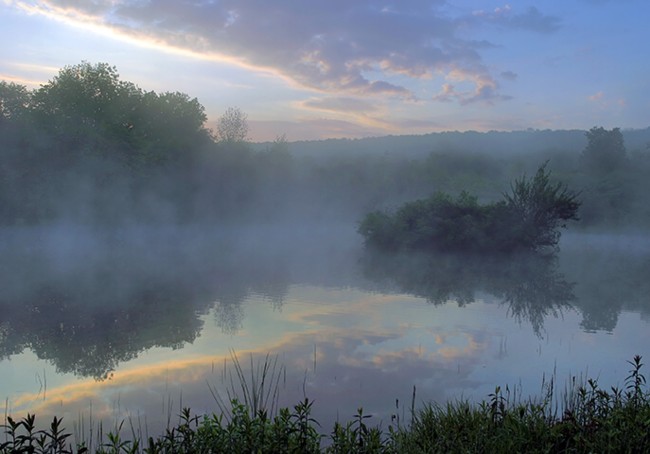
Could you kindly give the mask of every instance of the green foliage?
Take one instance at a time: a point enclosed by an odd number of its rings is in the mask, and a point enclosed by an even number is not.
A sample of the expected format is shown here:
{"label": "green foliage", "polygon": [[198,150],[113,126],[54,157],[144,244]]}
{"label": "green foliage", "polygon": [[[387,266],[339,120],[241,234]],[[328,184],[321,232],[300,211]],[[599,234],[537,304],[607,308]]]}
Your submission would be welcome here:
{"label": "green foliage", "polygon": [[373,246],[379,246],[385,249],[390,250],[396,249],[399,245],[399,241],[395,234],[396,230],[395,223],[395,219],[387,213],[380,211],[375,211],[366,215],[359,225],[358,232],[366,238],[366,243]]}
{"label": "green foliage", "polygon": [[188,152],[208,136],[203,126],[207,118],[202,105],[196,100],[183,93],[163,93],[145,92],[130,82],[120,80],[117,69],[105,63],[92,64],[84,62],[77,65],[65,67],[50,81],[34,92],[32,98],[32,111],[37,125],[53,134],[62,145],[89,154],[116,159],[132,167],[140,167],[173,161]]}
{"label": "green foliage", "polygon": [[628,391],[624,393],[614,387],[609,391],[600,388],[595,380],[587,380],[587,384],[579,384],[569,390],[563,398],[564,404],[559,415],[552,382],[546,388],[546,394],[541,401],[532,400],[522,403],[512,396],[508,388],[504,391],[498,386],[479,406],[473,406],[466,401],[453,402],[444,407],[432,404],[419,411],[410,428],[399,432],[395,444],[398,452],[554,452],[570,453],[609,452],[646,452],[650,447],[650,438],[648,434],[650,410],[649,394],[644,389],[645,379],[640,372],[641,358],[637,355],[631,363],[632,370],[626,382]]}
{"label": "green foliage", "polygon": [[372,415],[363,414],[363,408],[358,408],[357,413],[354,415],[353,420],[344,425],[338,422],[336,422],[330,436],[332,443],[326,450],[327,453],[373,453],[392,452],[390,439],[386,439],[380,428],[368,426],[366,422]]}
{"label": "green foliage", "polygon": [[[62,219],[100,224],[127,222],[189,222],[294,215],[316,219],[352,219],[377,207],[396,206],[439,190],[453,195],[465,190],[490,203],[500,198],[500,191],[513,176],[535,171],[528,163],[553,158],[556,175],[582,189],[584,204],[582,211],[583,224],[650,225],[650,216],[645,198],[649,162],[646,149],[648,131],[624,132],[633,153],[627,159],[620,129],[592,128],[587,134],[588,143],[579,160],[577,151],[585,144],[583,131],[538,131],[503,133],[447,133],[408,137],[391,137],[357,140],[328,140],[290,144],[298,153],[293,157],[283,136],[269,145],[248,143],[247,115],[237,108],[227,108],[213,133],[205,128],[206,114],[198,100],[183,93],[145,91],[120,77],[114,66],[84,62],[65,68],[35,91],[14,83],[0,81],[0,223],[5,224],[40,224]],[[512,242],[506,203],[464,208],[463,215],[450,214],[447,227],[420,226],[424,232],[439,233],[443,239],[467,249],[486,250],[520,248]],[[401,223],[388,223],[380,227],[377,217],[366,226],[385,238]],[[468,200],[434,201],[431,205],[450,212]],[[402,240],[377,242],[399,248]],[[421,239],[410,238],[405,243],[427,243]]]}
{"label": "green foliage", "polygon": [[7,415],[4,426],[6,440],[0,443],[0,453],[112,453],[252,453],[375,453],[522,452],[545,453],[646,452],[650,449],[650,395],[647,390],[641,357],[637,355],[629,363],[631,368],[623,390],[614,387],[609,390],[600,388],[596,380],[589,379],[583,384],[572,379],[572,384],[559,399],[555,395],[554,380],[543,384],[543,396],[522,401],[517,394],[499,386],[477,405],[464,400],[450,401],[445,406],[430,402],[414,412],[410,423],[392,425],[386,430],[368,424],[369,417],[360,407],[349,423],[335,423],[329,437],[320,434],[318,422],[311,416],[313,402],[307,399],[291,408],[283,408],[272,418],[263,410],[252,415],[249,408],[235,400],[231,402],[231,418],[227,421],[220,415],[193,416],[189,407],[181,411],[179,424],[157,437],[149,437],[145,444],[139,439],[126,439],[121,434],[122,425],[108,433],[98,448],[88,447],[83,441],[74,448],[68,441],[70,436],[61,425],[62,420],[55,417],[48,430],[37,430],[34,415],[29,415],[18,422]]}
{"label": "green foliage", "polygon": [[228,403],[235,401],[242,401],[244,408],[250,409],[250,417],[263,412],[275,414],[279,392],[279,385],[282,375],[285,371],[283,367],[278,365],[277,356],[271,360],[270,356],[267,354],[263,361],[254,366],[252,354],[250,358],[250,378],[245,372],[234,350],[231,357],[234,369],[234,374],[230,370],[229,377],[230,386],[227,390],[227,398],[223,398],[216,390],[209,386],[210,392],[224,415],[228,415]]}
{"label": "green foliage", "polygon": [[579,220],[577,213],[580,206],[577,195],[571,192],[561,183],[551,184],[550,175],[546,170],[546,163],[538,169],[534,179],[523,178],[515,180],[511,188],[511,194],[504,194],[509,213],[518,230],[515,235],[527,248],[536,249],[548,246],[554,247],[558,242],[560,234],[558,228],[566,228],[566,220]]}
{"label": "green foliage", "polygon": [[577,219],[577,211],[580,205],[576,194],[571,193],[562,183],[552,184],[545,164],[538,169],[534,179],[523,177],[513,182],[510,194],[504,194],[504,200],[486,205],[479,204],[476,197],[463,191],[455,200],[445,193],[436,193],[431,197],[403,204],[393,215],[383,212],[372,212],[361,221],[357,231],[365,237],[366,245],[386,250],[429,250],[463,252],[501,252],[508,253],[518,250],[538,250],[557,245],[560,235],[558,229],[566,226],[565,222],[571,219]]}
{"label": "green foliage", "polygon": [[33,92],[31,109],[37,127],[51,134],[64,147],[88,151],[91,148],[105,149],[111,139],[123,139],[127,135],[135,100],[141,96],[141,91],[131,83],[120,81],[116,68],[104,63],[93,65],[83,61],[81,64],[65,67],[51,80]]}
{"label": "green foliage", "polygon": [[128,90],[133,88],[131,84],[121,82],[116,68],[105,63],[101,63],[94,65],[83,61],[81,64],[65,67],[51,80],[34,93],[34,109],[38,112],[52,117],[57,116],[61,119],[78,121],[84,123],[97,124],[112,113],[109,107],[113,103]]}
{"label": "green foliage", "polygon": [[15,120],[24,116],[28,108],[30,101],[30,94],[25,86],[24,86],[10,82],[0,81],[0,125],[3,121],[10,120]]}
{"label": "green foliage", "polygon": [[587,170],[602,175],[620,169],[625,163],[627,159],[623,136],[619,128],[613,128],[610,132],[602,127],[594,127],[585,133],[588,142],[581,155],[583,163]]}
{"label": "green foliage", "polygon": [[583,218],[586,223],[622,227],[643,224],[648,225],[648,213],[646,199],[648,190],[647,185],[648,178],[647,152],[637,152],[628,156],[622,133],[618,127],[608,131],[601,127],[595,127],[586,132],[587,144],[580,156],[581,171],[578,182],[583,188]]}
{"label": "green foliage", "polygon": [[208,138],[208,132],[203,126],[207,118],[203,107],[196,98],[191,98],[186,94],[178,92],[167,92],[160,94],[153,92],[147,92],[140,97],[132,108],[133,116],[122,124],[128,133],[126,140],[130,147],[132,155],[127,157],[134,166],[149,166],[158,164],[177,163],[205,144]]}
{"label": "green foliage", "polygon": [[50,425],[49,430],[37,430],[35,415],[27,414],[27,416],[18,422],[9,416],[6,416],[5,425],[0,425],[5,431],[5,441],[0,443],[0,453],[4,453],[68,454],[76,453],[81,454],[88,452],[87,448],[82,445],[77,446],[75,451],[68,443],[68,439],[71,435],[62,426],[62,419],[54,417]]}
{"label": "green foliage", "polygon": [[187,183],[204,155],[203,150],[212,144],[209,131],[205,128],[206,114],[198,100],[177,92],[145,92],[130,82],[121,80],[116,68],[105,63],[92,64],[84,62],[77,65],[65,67],[50,81],[33,91],[12,83],[0,82],[0,215],[3,223],[42,223],[58,218],[85,222],[89,220],[103,224],[132,216],[149,221],[154,213],[186,218],[191,210],[195,186]]}

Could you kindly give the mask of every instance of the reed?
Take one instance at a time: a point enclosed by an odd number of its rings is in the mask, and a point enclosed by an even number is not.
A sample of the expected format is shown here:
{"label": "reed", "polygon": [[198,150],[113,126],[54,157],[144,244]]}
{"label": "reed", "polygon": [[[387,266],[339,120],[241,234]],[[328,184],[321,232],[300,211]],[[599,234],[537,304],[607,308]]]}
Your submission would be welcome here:
{"label": "reed", "polygon": [[431,403],[413,411],[410,422],[402,424],[397,414],[386,429],[370,424],[371,417],[360,408],[348,423],[336,422],[330,431],[325,431],[311,415],[313,402],[306,398],[291,408],[277,408],[278,394],[284,369],[278,366],[277,359],[268,356],[256,366],[251,362],[251,376],[245,372],[233,352],[234,365],[227,393],[228,402],[217,393],[214,387],[210,388],[215,398],[219,397],[220,412],[202,416],[194,415],[188,407],[181,410],[178,424],[157,437],[143,437],[142,432],[131,423],[130,438],[121,436],[123,422],[101,438],[101,446],[93,448],[81,443],[73,446],[60,418],[54,418],[48,429],[38,430],[35,416],[30,414],[18,421],[5,413],[4,440],[0,445],[0,453],[155,453],[322,453],[408,453],[487,452],[578,453],[601,452],[650,452],[650,395],[647,391],[641,356],[636,356],[628,362],[631,367],[623,388],[602,389],[594,379],[571,378],[562,392],[557,394],[555,376],[543,379],[541,396],[525,399],[515,390],[498,387],[477,405],[465,400],[450,401],[444,405]]}
{"label": "reed", "polygon": [[251,418],[262,411],[271,416],[276,416],[280,392],[280,384],[286,385],[286,370],[284,366],[278,364],[278,356],[271,357],[268,352],[263,361],[254,362],[252,353],[250,357],[250,370],[246,373],[236,353],[231,350],[231,359],[234,370],[224,367],[224,374],[227,384],[224,397],[215,386],[208,382],[208,388],[221,413],[227,417],[231,414],[232,402],[241,402],[249,411]]}

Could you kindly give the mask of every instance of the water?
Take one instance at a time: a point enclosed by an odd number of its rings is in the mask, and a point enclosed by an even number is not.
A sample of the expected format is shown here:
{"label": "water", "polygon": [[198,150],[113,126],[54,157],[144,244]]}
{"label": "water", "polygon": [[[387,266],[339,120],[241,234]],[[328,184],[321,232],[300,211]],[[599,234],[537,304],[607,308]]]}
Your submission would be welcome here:
{"label": "water", "polygon": [[153,436],[175,422],[181,406],[199,413],[218,411],[212,392],[225,396],[234,370],[232,357],[235,353],[246,371],[269,355],[278,362],[280,405],[293,405],[305,397],[315,400],[314,415],[328,431],[335,419],[349,420],[360,406],[385,428],[395,414],[407,419],[415,388],[415,403],[462,398],[481,401],[499,384],[526,396],[540,394],[542,380],[554,376],[560,391],[572,375],[597,378],[602,387],[623,386],[633,354],[649,357],[650,240],[643,236],[569,234],[565,236],[557,258],[496,260],[477,257],[414,257],[386,258],[365,255],[351,226],[318,224],[293,229],[277,225],[207,231],[194,227],[168,229],[135,227],[103,234],[74,226],[7,230],[2,237],[0,292],[0,387],[7,413],[18,417],[34,412],[45,422],[49,415],[64,416],[68,429],[83,432],[103,421],[105,429],[126,419],[129,428]]}

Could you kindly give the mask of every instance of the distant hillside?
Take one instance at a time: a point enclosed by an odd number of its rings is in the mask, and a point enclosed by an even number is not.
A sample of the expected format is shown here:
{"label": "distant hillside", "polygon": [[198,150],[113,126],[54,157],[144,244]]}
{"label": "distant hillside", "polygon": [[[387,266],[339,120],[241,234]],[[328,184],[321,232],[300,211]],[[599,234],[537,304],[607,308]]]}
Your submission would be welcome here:
{"label": "distant hillside", "polygon": [[[525,131],[501,132],[497,131],[483,132],[470,131],[466,132],[446,132],[417,135],[388,136],[358,139],[332,139],[313,141],[298,141],[289,143],[290,150],[297,156],[329,156],[343,154],[377,154],[394,155],[400,158],[420,158],[426,156],[433,151],[468,151],[507,156],[511,154],[549,152],[580,152],[586,145],[585,130],[527,130]],[[623,131],[625,142],[628,152],[650,150],[650,128]],[[263,150],[272,144],[267,142],[254,144],[254,149]]]}

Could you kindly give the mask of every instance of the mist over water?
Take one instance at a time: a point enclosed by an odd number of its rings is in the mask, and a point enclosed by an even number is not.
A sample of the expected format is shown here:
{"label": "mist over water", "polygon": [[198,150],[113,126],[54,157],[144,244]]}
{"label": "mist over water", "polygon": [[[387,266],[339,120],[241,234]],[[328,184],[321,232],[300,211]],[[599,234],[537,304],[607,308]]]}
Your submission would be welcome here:
{"label": "mist over water", "polygon": [[558,255],[503,257],[449,254],[384,257],[367,252],[351,220],[330,222],[295,218],[289,220],[271,219],[265,222],[232,222],[221,225],[191,224],[132,224],[109,228],[68,223],[2,229],[0,264],[0,367],[8,409],[14,415],[34,410],[40,415],[66,415],[68,421],[93,418],[110,422],[128,418],[145,418],[150,431],[156,434],[183,405],[199,412],[218,411],[207,384],[223,391],[229,387],[233,350],[244,363],[262,361],[266,354],[276,355],[289,376],[282,384],[280,405],[293,405],[306,395],[317,402],[314,415],[325,425],[338,419],[351,417],[360,405],[386,424],[396,412],[407,418],[414,386],[417,403],[459,398],[482,400],[498,384],[511,384],[523,393],[538,394],[543,376],[556,373],[559,383],[573,375],[595,373],[602,384],[619,384],[627,371],[625,360],[636,354],[646,354],[650,288],[646,279],[650,266],[649,239],[642,233],[564,233]]}
{"label": "mist over water", "polygon": [[197,411],[217,411],[216,403],[209,403],[207,381],[223,390],[227,386],[233,349],[246,364],[250,353],[257,362],[268,353],[276,355],[290,377],[281,387],[284,405],[292,405],[306,394],[317,401],[316,414],[326,422],[352,415],[359,405],[387,423],[394,412],[405,411],[415,385],[418,402],[434,399],[440,401],[461,396],[481,400],[497,384],[519,385],[522,392],[537,393],[543,374],[556,373],[561,381],[572,374],[596,372],[604,382],[621,380],[629,355],[644,354],[650,286],[645,282],[650,261],[647,236],[579,233],[564,235],[559,256],[498,259],[470,256],[379,257],[367,255],[351,223],[273,223],[207,229],[203,226],[131,226],[106,230],[66,224],[3,229],[1,246],[1,372],[7,379],[4,390],[11,411],[88,417],[91,405],[96,418],[112,419],[145,414],[153,432],[166,423],[167,406],[189,405]]}
{"label": "mist over water", "polygon": [[[3,82],[0,127],[0,369],[7,414],[59,415],[70,421],[144,421],[151,434],[159,434],[184,405],[198,413],[217,411],[207,383],[223,391],[229,386],[233,354],[253,364],[270,353],[287,372],[281,386],[282,405],[293,405],[306,396],[315,400],[314,415],[326,428],[338,419],[347,421],[360,407],[387,424],[396,413],[406,416],[416,388],[416,403],[462,398],[481,401],[498,385],[512,384],[523,395],[537,394],[544,374],[557,374],[558,384],[576,374],[595,373],[604,389],[625,379],[628,358],[649,353],[650,213],[647,208],[650,130],[524,131],[509,133],[457,133],[304,143],[247,144],[242,116],[234,109],[234,131],[242,140],[219,140],[205,128],[206,115],[199,101],[181,93],[153,93],[120,80],[113,67],[85,64],[65,68],[53,81],[34,91]],[[580,198],[579,222],[570,222],[557,250],[478,253],[439,252],[435,249],[373,253],[357,230],[370,212],[387,219],[405,203],[438,195],[438,200],[465,200],[476,213],[504,213],[495,209],[515,183],[541,170],[549,171],[549,184],[568,188]],[[510,223],[501,221],[499,230],[480,241],[506,240]],[[463,232],[446,229],[451,238],[478,229],[470,215]]]}

